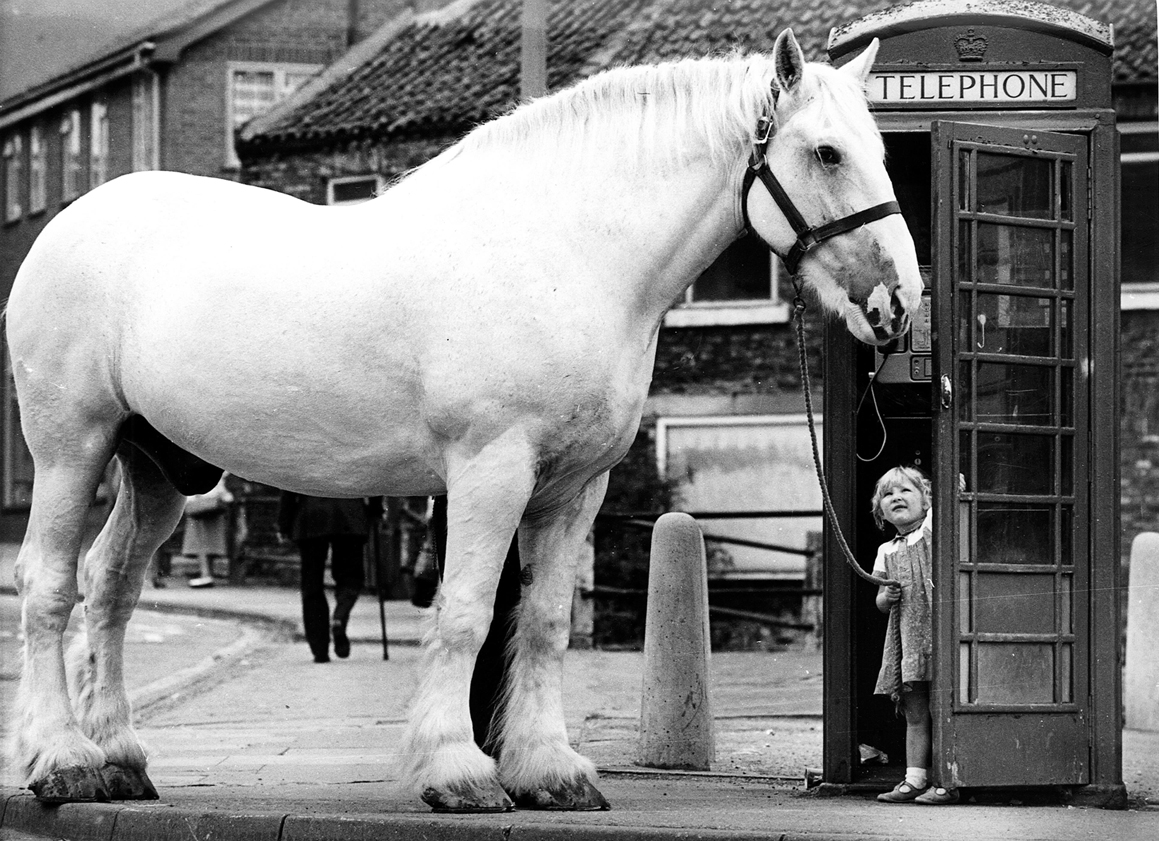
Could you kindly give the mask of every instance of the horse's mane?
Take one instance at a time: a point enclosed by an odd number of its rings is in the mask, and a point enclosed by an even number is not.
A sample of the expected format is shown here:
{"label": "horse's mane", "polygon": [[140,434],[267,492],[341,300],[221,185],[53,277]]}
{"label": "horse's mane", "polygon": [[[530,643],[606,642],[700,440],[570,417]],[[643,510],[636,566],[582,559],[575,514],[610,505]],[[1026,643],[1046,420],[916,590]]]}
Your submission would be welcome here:
{"label": "horse's mane", "polygon": [[715,160],[735,158],[753,143],[759,117],[771,114],[775,95],[772,57],[759,54],[677,60],[659,64],[613,68],[597,74],[569,88],[531,102],[475,129],[450,150],[455,153],[517,148],[521,160],[530,164],[537,156],[555,161],[560,153],[581,157],[585,151],[603,156],[613,149],[630,157],[642,156],[676,162],[707,154]]}

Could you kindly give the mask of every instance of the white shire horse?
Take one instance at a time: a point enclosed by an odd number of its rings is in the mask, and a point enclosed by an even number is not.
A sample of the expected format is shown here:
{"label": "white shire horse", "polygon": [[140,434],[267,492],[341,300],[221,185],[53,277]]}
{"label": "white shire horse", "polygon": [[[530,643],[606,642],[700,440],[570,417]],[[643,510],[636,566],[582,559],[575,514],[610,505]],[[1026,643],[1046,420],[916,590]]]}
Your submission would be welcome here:
{"label": "white shire horse", "polygon": [[[858,338],[880,345],[905,331],[922,289],[914,248],[884,168],[884,147],[862,92],[877,43],[843,69],[805,62],[796,40],[785,31],[769,55],[703,59],[609,71],[482,126],[374,200],[356,207],[323,207],[229,181],[162,172],[127,174],[78,199],[47,226],[20,269],[7,306],[7,334],[24,432],[36,466],[31,515],[17,570],[26,639],[12,753],[30,788],[45,802],[155,798],[123,683],[122,640],[151,556],[181,518],[183,495],[211,487],[221,471],[311,496],[448,495],[449,536],[445,577],[403,748],[417,793],[436,810],[605,809],[593,763],[569,748],[560,691],[575,559],[604,496],[608,471],[626,452],[640,423],[663,313],[748,223],[773,250],[799,263],[798,277]],[[525,580],[494,761],[473,744],[467,692],[476,655],[488,629],[500,568],[516,528]],[[77,597],[76,576],[84,517],[104,468],[115,455],[124,477],[110,519],[84,560],[87,649],[67,671],[61,638]]]}

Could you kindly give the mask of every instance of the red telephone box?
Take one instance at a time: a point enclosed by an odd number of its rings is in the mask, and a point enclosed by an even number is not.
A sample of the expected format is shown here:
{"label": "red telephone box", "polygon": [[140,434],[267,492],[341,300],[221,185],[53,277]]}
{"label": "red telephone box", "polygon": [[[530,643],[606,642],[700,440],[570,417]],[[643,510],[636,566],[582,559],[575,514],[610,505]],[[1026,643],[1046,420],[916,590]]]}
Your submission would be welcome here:
{"label": "red telephone box", "polygon": [[[868,511],[874,482],[891,466],[914,463],[933,480],[935,498],[933,743],[935,770],[944,784],[962,788],[1057,787],[1090,803],[1121,804],[1120,548],[1118,450],[1118,140],[1111,103],[1111,27],[1068,11],[1034,3],[927,1],[884,10],[832,30],[828,52],[836,65],[877,37],[882,43],[869,85],[897,194],[927,278],[926,303],[911,335],[884,353],[858,345],[839,329],[827,330],[825,362],[825,469],[839,519],[859,559],[869,568],[883,537]],[[875,588],[852,576],[830,529],[826,541],[824,781],[847,786],[888,789],[904,775],[904,726],[887,699],[872,696],[886,624],[874,604]],[[888,767],[862,761],[864,745],[891,757]]]}

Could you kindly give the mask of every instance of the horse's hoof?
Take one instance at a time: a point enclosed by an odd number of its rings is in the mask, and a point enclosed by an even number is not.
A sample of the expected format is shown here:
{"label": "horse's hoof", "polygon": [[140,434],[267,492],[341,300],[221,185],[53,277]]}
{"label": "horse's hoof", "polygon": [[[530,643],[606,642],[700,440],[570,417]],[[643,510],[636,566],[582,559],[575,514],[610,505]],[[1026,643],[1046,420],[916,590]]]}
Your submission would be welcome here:
{"label": "horse's hoof", "polygon": [[72,802],[104,802],[110,799],[103,776],[98,770],[87,766],[70,766],[54,770],[43,778],[32,782],[28,787],[41,802],[52,804]]}
{"label": "horse's hoof", "polygon": [[143,770],[138,770],[122,765],[111,763],[106,763],[101,772],[109,798],[113,800],[154,800],[159,799],[158,793],[148,776]]}
{"label": "horse's hoof", "polygon": [[533,791],[517,793],[514,798],[516,804],[519,808],[560,811],[591,811],[610,810],[610,805],[599,790],[584,776],[577,780],[554,789],[541,788]]}
{"label": "horse's hoof", "polygon": [[507,794],[496,782],[485,787],[481,786],[477,787],[463,784],[442,789],[427,787],[421,792],[421,799],[436,812],[469,813],[488,813],[513,811],[514,805]]}

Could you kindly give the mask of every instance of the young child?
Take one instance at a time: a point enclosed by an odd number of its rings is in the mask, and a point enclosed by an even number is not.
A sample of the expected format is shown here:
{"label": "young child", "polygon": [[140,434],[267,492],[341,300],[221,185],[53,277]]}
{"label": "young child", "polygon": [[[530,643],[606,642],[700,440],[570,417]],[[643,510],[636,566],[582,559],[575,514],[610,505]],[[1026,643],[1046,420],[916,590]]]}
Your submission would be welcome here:
{"label": "young child", "polygon": [[877,609],[889,614],[881,668],[874,693],[889,695],[906,718],[906,776],[892,791],[878,795],[878,800],[891,803],[914,802],[930,805],[956,803],[958,791],[930,784],[931,741],[930,684],[932,676],[932,637],[931,606],[933,598],[932,565],[932,503],[930,483],[918,469],[898,466],[886,472],[876,483],[871,508],[878,527],[885,531],[887,522],[897,532],[895,537],[879,547],[873,570],[875,576],[899,582],[893,585],[879,587],[876,599]]}

